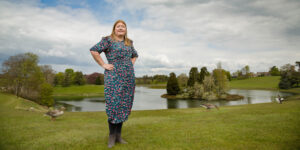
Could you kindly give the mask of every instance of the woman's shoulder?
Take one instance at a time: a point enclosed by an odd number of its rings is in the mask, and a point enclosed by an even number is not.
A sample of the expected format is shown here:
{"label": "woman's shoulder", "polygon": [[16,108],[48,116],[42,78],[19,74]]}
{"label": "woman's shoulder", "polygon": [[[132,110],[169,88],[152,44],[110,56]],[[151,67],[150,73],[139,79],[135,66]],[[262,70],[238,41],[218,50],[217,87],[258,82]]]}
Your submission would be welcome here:
{"label": "woman's shoulder", "polygon": [[111,42],[112,41],[111,36],[104,36],[103,35],[102,40],[108,41],[106,42]]}

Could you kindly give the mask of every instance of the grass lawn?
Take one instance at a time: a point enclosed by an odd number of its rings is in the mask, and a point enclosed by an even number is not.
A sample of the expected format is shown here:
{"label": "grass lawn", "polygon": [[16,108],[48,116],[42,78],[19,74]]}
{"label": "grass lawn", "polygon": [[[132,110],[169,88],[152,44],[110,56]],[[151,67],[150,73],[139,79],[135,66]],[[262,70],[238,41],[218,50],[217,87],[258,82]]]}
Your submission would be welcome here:
{"label": "grass lawn", "polygon": [[278,89],[278,85],[280,80],[280,76],[268,76],[264,77],[258,77],[241,80],[234,80],[229,82],[230,88],[239,89],[255,89],[272,90],[276,90]]}
{"label": "grass lawn", "polygon": [[[117,144],[113,149],[129,150],[138,149],[146,150],[167,149],[185,150],[188,149],[205,149],[212,150],[216,149],[229,150],[235,149],[240,150],[266,149],[264,150],[295,149],[300,149],[300,101],[291,99],[282,104],[272,103],[220,107],[219,111],[215,110],[207,111],[202,108],[178,109],[141,111],[133,111],[128,121],[124,123],[123,132],[123,137],[130,143],[126,145]],[[66,150],[70,149],[75,150],[94,150],[107,149],[108,129],[105,112],[67,112],[53,123],[50,119],[42,114],[46,109],[30,101],[7,94],[0,93],[0,149],[25,150],[33,149],[42,150],[51,150],[58,149]],[[36,111],[26,111],[30,107],[34,107]]]}
{"label": "grass lawn", "polygon": [[55,99],[63,99],[65,100],[70,99],[72,100],[77,99],[81,99],[87,97],[104,97],[104,85],[97,85],[88,84],[81,86],[77,86],[73,85],[69,87],[56,87],[54,88],[54,92],[53,94]]}

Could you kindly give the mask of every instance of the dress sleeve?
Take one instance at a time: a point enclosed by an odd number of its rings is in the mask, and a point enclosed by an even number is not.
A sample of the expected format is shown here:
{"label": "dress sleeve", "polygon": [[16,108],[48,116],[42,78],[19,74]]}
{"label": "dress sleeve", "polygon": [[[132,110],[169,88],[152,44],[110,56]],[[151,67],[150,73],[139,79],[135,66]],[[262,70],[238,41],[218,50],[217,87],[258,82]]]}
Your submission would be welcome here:
{"label": "dress sleeve", "polygon": [[108,51],[109,46],[109,42],[108,37],[102,37],[101,41],[99,42],[91,48],[90,47],[90,51],[97,51],[99,54],[106,51],[107,49]]}
{"label": "dress sleeve", "polygon": [[131,45],[132,53],[131,58],[138,57],[138,54],[133,45],[133,41],[131,41]]}

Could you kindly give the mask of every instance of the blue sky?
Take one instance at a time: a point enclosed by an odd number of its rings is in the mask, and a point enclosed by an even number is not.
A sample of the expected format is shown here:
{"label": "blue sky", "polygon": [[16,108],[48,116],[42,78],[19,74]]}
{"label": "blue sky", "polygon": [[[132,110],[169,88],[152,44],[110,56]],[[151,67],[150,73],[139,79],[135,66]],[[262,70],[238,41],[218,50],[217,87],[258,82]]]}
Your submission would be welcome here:
{"label": "blue sky", "polygon": [[[81,71],[86,74],[105,71],[95,63],[88,49],[98,42],[102,37],[110,34],[114,22],[120,18],[127,23],[129,37],[134,41],[134,45],[139,54],[135,67],[136,76],[163,74],[167,75],[171,72],[188,74],[191,67],[201,67],[206,66],[210,71],[216,68],[217,63],[221,62],[224,69],[234,72],[246,65],[250,65],[250,71],[256,72],[267,71],[274,65],[279,67],[288,63],[293,64],[300,59],[299,49],[300,33],[300,2],[296,0],[225,0],[214,1],[206,0],[109,0],[104,1],[90,0],[59,0],[55,1],[45,0],[1,0],[0,5],[0,64],[11,56],[19,53],[32,52],[40,56],[40,64],[47,64],[57,71],[63,71],[67,68],[72,68],[77,71]],[[100,54],[105,59],[106,55]]]}

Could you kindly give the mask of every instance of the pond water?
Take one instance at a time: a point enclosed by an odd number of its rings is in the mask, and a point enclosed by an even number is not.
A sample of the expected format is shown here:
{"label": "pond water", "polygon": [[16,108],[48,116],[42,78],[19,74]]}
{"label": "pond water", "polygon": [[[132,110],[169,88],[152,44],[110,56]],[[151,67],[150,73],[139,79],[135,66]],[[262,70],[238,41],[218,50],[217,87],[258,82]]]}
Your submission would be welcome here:
{"label": "pond water", "polygon": [[[191,108],[200,107],[200,104],[206,103],[210,103],[219,106],[248,104],[263,103],[273,102],[278,94],[283,97],[290,96],[294,94],[275,91],[261,90],[247,90],[231,89],[228,93],[232,94],[236,94],[244,96],[244,99],[233,101],[219,100],[215,101],[197,100],[171,100],[159,97],[167,91],[164,89],[152,89],[145,87],[140,86],[136,86],[135,97],[132,110],[147,110],[166,109],[187,108]],[[96,98],[85,98],[81,100],[67,101],[59,100],[61,101],[56,101],[56,105],[61,105],[65,106],[67,111],[105,111],[105,101],[104,97],[100,97]]]}

